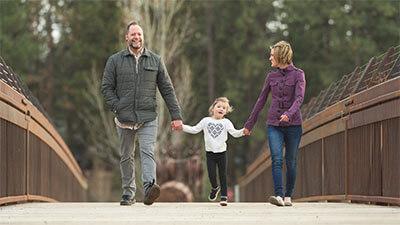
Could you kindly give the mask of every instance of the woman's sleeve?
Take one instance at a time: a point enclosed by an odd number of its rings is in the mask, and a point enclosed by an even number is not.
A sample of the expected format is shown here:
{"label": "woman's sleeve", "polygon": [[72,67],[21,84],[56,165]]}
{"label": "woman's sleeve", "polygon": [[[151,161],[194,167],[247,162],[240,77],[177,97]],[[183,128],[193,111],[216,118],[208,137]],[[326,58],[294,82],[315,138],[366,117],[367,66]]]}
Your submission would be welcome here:
{"label": "woman's sleeve", "polygon": [[257,121],[259,113],[263,108],[267,99],[270,89],[269,80],[267,75],[267,78],[266,78],[261,92],[258,98],[256,103],[253,108],[251,113],[246,122],[244,126],[246,128],[249,130],[251,130]]}
{"label": "woman's sleeve", "polygon": [[296,83],[295,92],[295,99],[292,105],[289,109],[289,110],[283,113],[284,114],[286,114],[289,118],[291,120],[294,114],[299,110],[300,110],[300,107],[303,102],[305,93],[305,84],[306,86],[305,76],[303,71],[301,71],[298,79]]}

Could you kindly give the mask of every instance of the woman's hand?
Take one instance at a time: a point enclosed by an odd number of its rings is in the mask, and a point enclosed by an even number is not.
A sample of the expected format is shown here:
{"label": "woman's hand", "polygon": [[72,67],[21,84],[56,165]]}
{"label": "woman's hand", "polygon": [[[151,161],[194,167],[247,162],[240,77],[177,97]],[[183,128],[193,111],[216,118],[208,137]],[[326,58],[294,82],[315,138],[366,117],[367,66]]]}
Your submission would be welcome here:
{"label": "woman's hand", "polygon": [[251,134],[251,130],[250,132],[247,128],[244,128],[243,132],[245,136],[249,136]]}
{"label": "woman's hand", "polygon": [[289,122],[289,119],[287,115],[285,114],[284,114],[280,116],[280,122]]}

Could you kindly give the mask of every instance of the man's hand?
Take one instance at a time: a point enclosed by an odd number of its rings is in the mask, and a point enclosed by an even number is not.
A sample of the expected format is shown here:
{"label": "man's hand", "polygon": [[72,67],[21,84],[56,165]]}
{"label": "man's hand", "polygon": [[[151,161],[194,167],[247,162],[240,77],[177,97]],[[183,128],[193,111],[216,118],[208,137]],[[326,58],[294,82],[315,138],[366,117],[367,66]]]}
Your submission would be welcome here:
{"label": "man's hand", "polygon": [[174,120],[171,122],[171,126],[172,130],[174,130],[179,131],[183,129],[182,126],[183,125],[182,120]]}
{"label": "man's hand", "polygon": [[251,131],[246,128],[244,128],[243,132],[245,136],[249,136],[251,133]]}
{"label": "man's hand", "polygon": [[287,115],[285,114],[284,114],[280,116],[280,120],[278,121],[283,122],[289,122],[289,119]]}

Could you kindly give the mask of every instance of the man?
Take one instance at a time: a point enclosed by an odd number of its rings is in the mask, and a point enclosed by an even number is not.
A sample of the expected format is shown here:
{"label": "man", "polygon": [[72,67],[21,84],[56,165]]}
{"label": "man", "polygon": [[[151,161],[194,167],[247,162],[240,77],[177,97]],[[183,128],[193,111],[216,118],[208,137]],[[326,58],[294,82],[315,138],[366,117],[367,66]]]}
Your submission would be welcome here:
{"label": "man", "polygon": [[135,191],[136,193],[134,156],[135,146],[135,136],[138,136],[142,169],[142,179],[145,193],[144,200],[144,204],[149,205],[153,204],[160,194],[160,187],[155,183],[156,179],[156,165],[154,157],[154,151],[157,134],[156,92],[157,86],[166,104],[172,118],[171,125],[173,129],[182,129],[182,118],[180,109],[171,80],[165,67],[164,63],[160,57],[144,47],[144,37],[142,28],[135,22],[130,22],[127,27],[125,37],[127,48],[109,57],[104,70],[101,90],[105,100],[106,104],[116,115],[114,119],[121,144],[120,149],[120,166],[122,181],[122,187],[123,191],[120,205],[132,205],[135,201]]}

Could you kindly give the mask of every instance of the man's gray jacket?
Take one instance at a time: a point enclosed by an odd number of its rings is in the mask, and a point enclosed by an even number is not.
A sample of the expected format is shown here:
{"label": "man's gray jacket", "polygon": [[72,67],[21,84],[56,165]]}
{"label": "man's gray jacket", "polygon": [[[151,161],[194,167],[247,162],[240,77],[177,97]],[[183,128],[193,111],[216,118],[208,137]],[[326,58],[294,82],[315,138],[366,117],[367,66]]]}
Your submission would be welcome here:
{"label": "man's gray jacket", "polygon": [[138,66],[136,66],[136,60],[129,50],[125,49],[109,57],[105,67],[102,82],[101,90],[105,100],[106,105],[116,114],[118,120],[123,123],[140,123],[154,120],[157,116],[156,88],[158,88],[168,107],[172,120],[182,120],[181,112],[170,77],[169,76],[164,63],[161,59],[161,57],[146,49],[143,52],[138,61]]}

